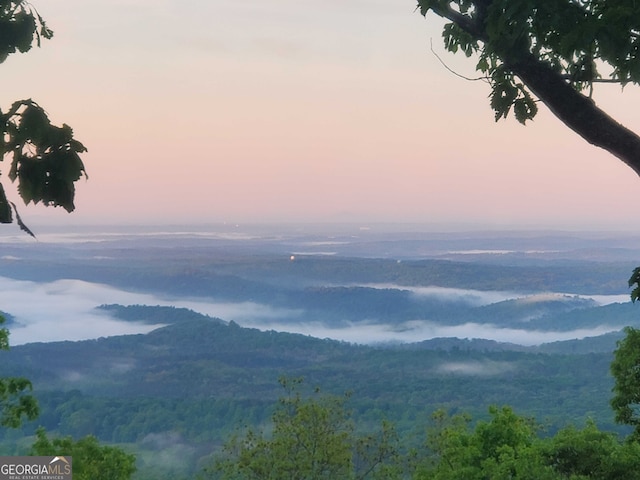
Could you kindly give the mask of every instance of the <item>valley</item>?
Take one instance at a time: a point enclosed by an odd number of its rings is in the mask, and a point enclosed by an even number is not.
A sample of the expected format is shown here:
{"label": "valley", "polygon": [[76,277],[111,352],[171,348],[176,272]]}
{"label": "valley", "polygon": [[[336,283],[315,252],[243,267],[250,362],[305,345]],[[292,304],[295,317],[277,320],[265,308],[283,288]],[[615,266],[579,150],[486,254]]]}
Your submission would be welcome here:
{"label": "valley", "polygon": [[[438,408],[485,418],[490,405],[511,405],[518,413],[537,418],[550,434],[568,424],[581,425],[591,417],[604,429],[625,432],[614,423],[609,403],[612,381],[608,368],[623,326],[638,326],[639,308],[629,301],[626,279],[640,258],[634,239],[567,236],[511,238],[512,234],[494,237],[421,233],[404,234],[362,231],[341,234],[207,233],[87,234],[81,238],[29,243],[3,242],[1,310],[6,313],[13,347],[3,354],[0,375],[22,375],[32,380],[42,415],[19,431],[5,431],[3,449],[20,449],[19,437],[32,435],[39,424],[61,435],[95,435],[102,441],[127,446],[144,458],[146,454],[180,455],[181,475],[192,475],[238,427],[266,423],[281,391],[279,377],[304,378],[306,386],[339,395],[349,391],[354,420],[363,432],[383,419],[392,420],[404,437],[420,442],[431,415]],[[519,240],[526,250],[512,250]]]}

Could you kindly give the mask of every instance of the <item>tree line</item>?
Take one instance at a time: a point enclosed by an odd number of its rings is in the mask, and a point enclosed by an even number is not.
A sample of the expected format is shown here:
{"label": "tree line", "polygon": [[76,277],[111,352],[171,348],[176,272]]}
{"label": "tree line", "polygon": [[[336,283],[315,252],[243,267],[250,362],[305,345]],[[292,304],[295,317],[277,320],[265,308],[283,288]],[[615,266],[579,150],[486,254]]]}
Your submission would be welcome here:
{"label": "tree line", "polygon": [[200,478],[216,480],[315,479],[378,479],[453,480],[466,479],[581,480],[640,479],[640,375],[640,330],[627,327],[625,339],[619,341],[611,367],[615,380],[611,405],[619,422],[634,428],[624,440],[616,434],[600,430],[593,418],[581,427],[570,425],[551,435],[532,418],[519,415],[509,406],[489,406],[490,419],[473,422],[471,416],[465,413],[452,414],[442,409],[433,413],[430,424],[425,427],[425,440],[419,447],[406,447],[392,424],[383,420],[375,432],[361,432],[351,419],[347,403],[349,395],[341,397],[321,394],[318,388],[306,396],[301,395],[302,379],[280,379],[285,392],[279,402],[270,425],[261,430],[251,427],[231,437]]}

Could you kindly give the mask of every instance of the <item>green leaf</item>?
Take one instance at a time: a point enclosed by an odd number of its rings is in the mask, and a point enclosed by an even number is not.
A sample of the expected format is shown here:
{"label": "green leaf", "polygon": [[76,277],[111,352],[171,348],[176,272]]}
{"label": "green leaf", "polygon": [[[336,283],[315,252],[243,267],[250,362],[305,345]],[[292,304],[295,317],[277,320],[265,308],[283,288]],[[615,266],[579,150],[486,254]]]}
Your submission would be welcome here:
{"label": "green leaf", "polygon": [[422,16],[426,16],[426,15],[431,8],[434,2],[433,0],[418,0],[418,7]]}
{"label": "green leaf", "polygon": [[628,286],[631,287],[636,285],[630,294],[632,302],[635,302],[640,296],[640,267],[636,267],[628,281]]}
{"label": "green leaf", "polygon": [[0,223],[12,223],[13,219],[12,218],[12,212],[11,207],[8,201],[2,184],[0,184]]}
{"label": "green leaf", "polygon": [[8,175],[11,180],[18,183],[17,191],[25,204],[42,202],[45,206],[60,206],[69,212],[74,211],[75,182],[86,175],[85,168],[79,154],[87,150],[85,146],[73,137],[73,131],[69,125],[63,124],[61,128],[51,124],[45,111],[30,99],[14,103],[6,117],[10,119],[7,125],[8,143],[13,146],[9,154],[13,157]]}
{"label": "green leaf", "polygon": [[34,238],[36,238],[35,234],[29,229],[23,221],[20,215],[16,206],[13,202],[10,202],[12,207],[15,212],[16,217],[16,221],[20,229]]}

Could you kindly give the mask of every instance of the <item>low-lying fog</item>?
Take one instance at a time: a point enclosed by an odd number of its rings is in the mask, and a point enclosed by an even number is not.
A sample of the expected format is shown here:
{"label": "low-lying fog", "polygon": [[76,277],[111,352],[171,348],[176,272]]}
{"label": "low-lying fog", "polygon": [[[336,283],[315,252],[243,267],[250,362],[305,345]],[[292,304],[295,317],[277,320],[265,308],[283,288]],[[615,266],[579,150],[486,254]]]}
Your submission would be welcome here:
{"label": "low-lying fog", "polygon": [[[240,303],[221,303],[200,299],[172,298],[129,292],[104,285],[74,280],[63,280],[47,283],[21,281],[0,277],[0,310],[13,316],[15,323],[10,327],[12,345],[36,342],[88,339],[125,334],[145,333],[158,327],[116,320],[95,307],[104,304],[170,306],[190,308],[195,311],[248,327],[297,333],[358,343],[399,342],[414,342],[439,337],[481,338],[527,345],[598,335],[621,329],[622,325],[602,326],[594,328],[559,332],[500,328],[487,324],[440,325],[419,319],[398,325],[370,324],[348,324],[338,329],[312,322],[306,323],[295,320],[304,317],[304,312],[299,310],[276,309],[270,306],[248,302]],[[483,305],[503,300],[523,297],[515,292],[490,292],[430,287],[414,289],[417,295],[433,295],[446,300]],[[627,295],[609,296],[584,296],[602,304],[628,301]],[[379,288],[392,288],[388,284]]]}

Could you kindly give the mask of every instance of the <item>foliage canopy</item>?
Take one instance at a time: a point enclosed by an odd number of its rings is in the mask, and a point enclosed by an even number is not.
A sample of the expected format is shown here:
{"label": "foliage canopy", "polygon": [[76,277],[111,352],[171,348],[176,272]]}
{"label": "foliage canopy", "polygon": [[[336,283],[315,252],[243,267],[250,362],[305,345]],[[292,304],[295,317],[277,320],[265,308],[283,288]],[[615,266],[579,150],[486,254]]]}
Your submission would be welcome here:
{"label": "foliage canopy", "polygon": [[511,111],[521,124],[534,118],[538,110],[537,102],[542,101],[559,119],[589,142],[611,152],[640,174],[640,137],[618,123],[597,107],[592,97],[594,84],[601,82],[617,83],[623,85],[640,83],[640,4],[634,0],[558,0],[541,2],[533,0],[418,0],[418,7],[423,16],[430,12],[449,20],[443,31],[445,48],[453,53],[461,51],[468,56],[476,55],[476,68],[491,85],[490,102],[496,119],[505,118]]}
{"label": "foliage canopy", "polygon": [[615,380],[611,405],[615,413],[616,422],[633,426],[635,430],[635,436],[640,439],[640,330],[628,326],[625,330],[626,335],[622,340],[618,341],[617,348],[614,353],[614,359],[611,364],[611,372]]}
{"label": "foliage canopy", "polygon": [[73,457],[73,477],[77,480],[129,480],[136,470],[135,461],[135,456],[127,453],[119,447],[101,445],[95,437],[90,435],[76,441],[69,437],[49,439],[44,429],[40,428],[36,434],[36,440],[31,449],[30,455],[44,456],[63,455]]}
{"label": "foliage canopy", "polygon": [[434,414],[434,425],[430,431],[427,446],[431,453],[418,467],[414,476],[416,480],[498,479],[547,480],[576,479],[640,479],[640,445],[636,442],[620,442],[614,434],[600,431],[593,421],[588,421],[584,428],[566,427],[551,437],[539,435],[540,429],[532,420],[516,415],[510,407],[490,407],[490,420],[477,422],[474,428],[470,429],[470,418],[464,415],[449,416],[442,410]]}
{"label": "foliage canopy", "polygon": [[345,479],[362,480],[366,478],[381,479],[401,478],[401,467],[395,462],[399,457],[397,446],[398,439],[392,426],[383,422],[380,432],[370,435],[357,435],[344,403],[348,396],[341,397],[321,395],[317,388],[313,397],[303,398],[300,393],[301,379],[290,379],[282,378],[280,382],[287,393],[280,400],[273,417],[273,432],[269,435],[251,430],[241,435],[234,436],[226,443],[224,454],[209,472],[212,477],[229,480],[238,479],[300,479]]}
{"label": "foliage canopy", "polygon": [[[75,182],[87,174],[79,154],[87,151],[83,144],[74,139],[72,128],[65,124],[60,127],[52,125],[45,110],[32,99],[15,101],[7,111],[0,110],[0,161],[8,160],[9,170],[6,174],[11,181],[17,183],[17,191],[25,204],[42,202],[45,206],[60,206],[69,212],[74,211]],[[29,4],[21,0],[0,0],[0,63],[4,62],[10,54],[28,52],[35,43],[39,47],[42,39],[51,39],[53,34],[37,11]],[[8,199],[4,186],[0,182],[0,223],[12,223],[15,210],[17,222],[22,229],[32,234],[19,217],[14,203]]]}
{"label": "foliage canopy", "polygon": [[[28,379],[21,377],[0,377],[0,426],[15,428],[19,427],[24,419],[32,420],[38,417],[39,409],[36,399],[29,393],[32,389],[32,384]],[[0,350],[9,350],[9,331],[5,328],[0,328]],[[5,322],[5,318],[0,314],[0,325]]]}

